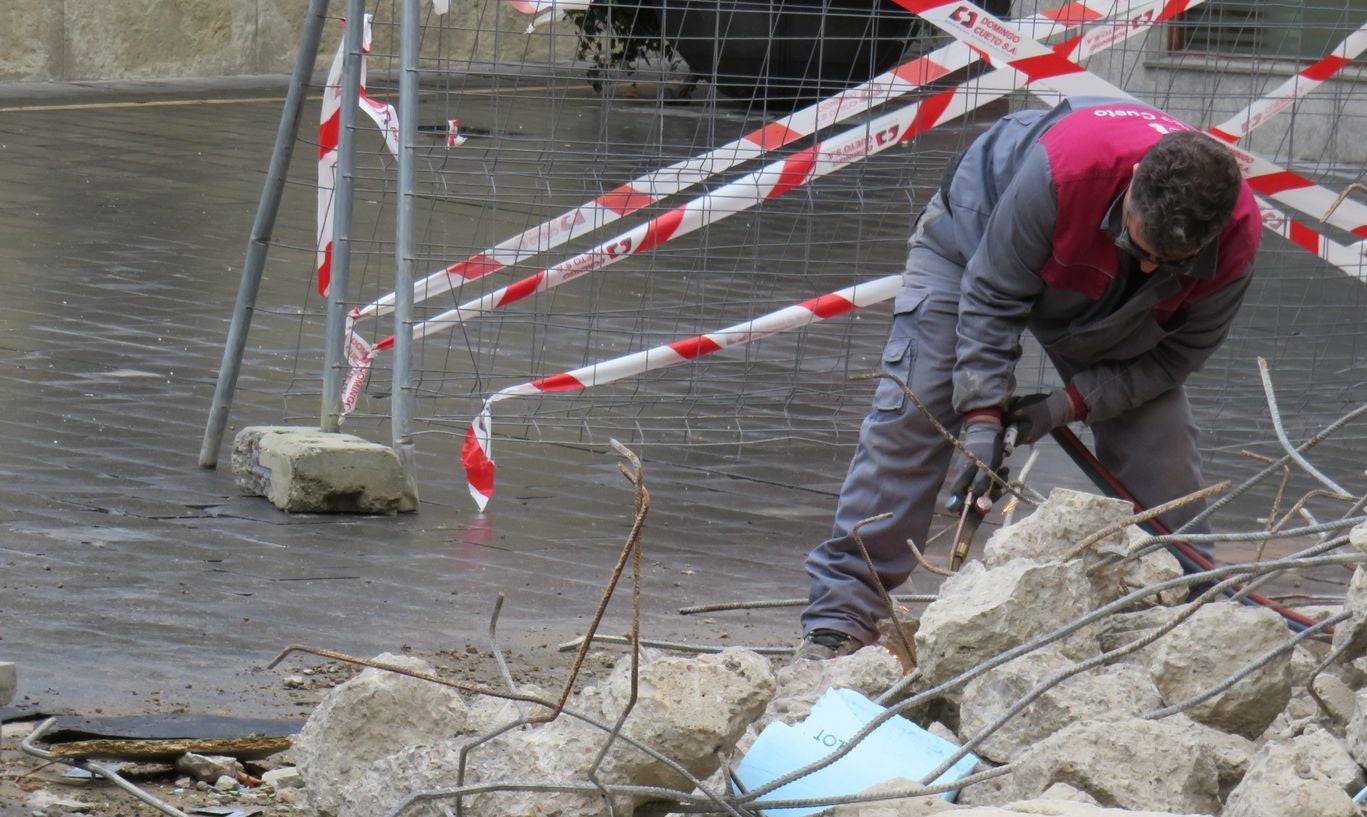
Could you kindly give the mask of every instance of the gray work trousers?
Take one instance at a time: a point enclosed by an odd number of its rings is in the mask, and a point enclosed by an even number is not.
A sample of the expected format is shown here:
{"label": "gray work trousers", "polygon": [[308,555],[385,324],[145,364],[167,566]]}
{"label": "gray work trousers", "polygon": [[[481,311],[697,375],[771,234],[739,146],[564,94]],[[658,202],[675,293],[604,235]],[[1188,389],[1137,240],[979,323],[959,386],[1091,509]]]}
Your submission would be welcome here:
{"label": "gray work trousers", "polygon": [[[892,381],[880,380],[840,494],[831,537],[810,551],[804,564],[811,580],[808,606],[800,618],[804,633],[819,628],[835,629],[871,644],[877,637],[875,620],[889,616],[874,580],[890,591],[907,580],[916,563],[905,542],[925,543],[936,499],[947,472],[953,448]],[[883,355],[882,369],[904,380],[926,409],[951,433],[958,433],[961,418],[951,405],[961,267],[913,242],[907,275],[897,298],[892,330]],[[1147,508],[1198,490],[1202,484],[1196,427],[1185,393],[1180,387],[1112,419],[1092,424],[1097,457]],[[891,517],[859,527],[859,535],[878,574],[872,579],[851,533],[857,522],[885,513]],[[1205,507],[1195,503],[1159,518],[1174,530]],[[1065,381],[1084,364],[1049,355]]]}

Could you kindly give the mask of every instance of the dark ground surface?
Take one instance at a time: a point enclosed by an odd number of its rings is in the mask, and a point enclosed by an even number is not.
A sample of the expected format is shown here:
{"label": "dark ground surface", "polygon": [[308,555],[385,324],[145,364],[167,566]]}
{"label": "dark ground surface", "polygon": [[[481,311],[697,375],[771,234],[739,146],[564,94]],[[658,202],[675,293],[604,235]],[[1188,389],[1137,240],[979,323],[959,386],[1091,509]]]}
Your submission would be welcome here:
{"label": "dark ground surface", "polygon": [[[395,517],[289,516],[236,491],[224,456],[218,470],[200,470],[196,461],[247,236],[278,115],[281,88],[200,84],[0,88],[0,547],[0,659],[19,663],[21,704],[51,711],[111,714],[168,711],[274,716],[299,714],[317,696],[286,694],[281,679],[317,661],[297,656],[275,671],[265,666],[285,645],[300,643],[366,656],[400,648],[435,656],[454,673],[487,674],[489,657],[472,670],[466,646],[483,647],[497,594],[507,594],[499,632],[522,676],[552,676],[565,660],[554,648],[585,628],[629,529],[633,499],[608,446],[506,445],[499,453],[502,494],[486,516],[475,512],[452,465],[451,445],[419,446],[424,501],[419,513]],[[788,645],[797,637],[795,608],[681,618],[680,606],[718,601],[788,598],[806,594],[800,558],[827,531],[848,448],[767,446],[758,460],[663,447],[645,452],[646,479],[654,499],[646,530],[643,611],[646,636],[713,644]],[[282,422],[288,366],[275,358],[294,344],[297,325],[265,315],[233,408],[233,427]],[[274,275],[264,283],[260,302],[287,316],[308,284]],[[1083,485],[1056,451],[1048,451],[1036,473],[1038,487]],[[621,599],[610,610],[605,632],[624,632],[629,610]],[[1341,593],[1338,574],[1301,589]],[[934,578],[918,574],[910,591],[934,588]],[[388,430],[379,424],[355,429],[382,440]],[[310,224],[309,208],[292,218]]]}

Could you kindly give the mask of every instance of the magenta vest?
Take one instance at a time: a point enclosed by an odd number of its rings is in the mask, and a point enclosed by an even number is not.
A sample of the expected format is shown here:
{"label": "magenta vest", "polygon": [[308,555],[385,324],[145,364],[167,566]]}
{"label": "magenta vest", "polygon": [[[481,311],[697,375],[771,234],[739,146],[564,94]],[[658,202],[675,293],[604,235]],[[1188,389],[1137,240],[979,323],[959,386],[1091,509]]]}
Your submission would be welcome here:
{"label": "magenta vest", "polygon": [[[1130,182],[1135,164],[1165,133],[1192,128],[1167,114],[1140,105],[1117,103],[1078,110],[1057,121],[1040,139],[1049,157],[1059,216],[1053,231],[1053,252],[1039,274],[1048,286],[1082,293],[1098,300],[1118,274],[1120,252],[1100,226],[1108,209]],[[1163,323],[1184,304],[1201,299],[1245,275],[1261,239],[1261,215],[1249,186],[1244,182],[1232,218],[1220,235],[1215,275],[1209,279],[1183,277],[1180,292],[1154,306],[1155,319]]]}

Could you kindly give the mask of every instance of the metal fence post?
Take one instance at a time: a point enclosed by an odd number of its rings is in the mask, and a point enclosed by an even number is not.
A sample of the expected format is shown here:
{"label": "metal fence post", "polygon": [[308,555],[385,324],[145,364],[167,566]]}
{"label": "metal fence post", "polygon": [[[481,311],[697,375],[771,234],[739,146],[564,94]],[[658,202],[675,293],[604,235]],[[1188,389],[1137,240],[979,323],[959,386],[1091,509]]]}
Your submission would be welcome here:
{"label": "metal fence post", "polygon": [[341,385],[345,364],[345,313],[351,255],[350,235],[352,228],[356,159],[356,127],[359,115],[360,75],[364,35],[365,0],[347,0],[343,72],[336,171],[334,187],[334,221],[333,252],[326,310],[324,355],[320,428],[327,433],[339,431],[342,416]]}
{"label": "metal fence post", "polygon": [[415,176],[419,81],[419,51],[421,42],[419,26],[419,0],[402,0],[401,23],[401,64],[399,110],[400,154],[398,164],[398,193],[397,200],[394,335],[395,339],[391,404],[392,445],[403,467],[405,502],[416,508],[418,494],[415,455],[412,437],[413,393],[412,384],[412,364],[414,292],[413,288],[416,245],[414,230]]}
{"label": "metal fence post", "polygon": [[304,98],[309,86],[330,0],[311,0],[273,148],[272,155],[245,254],[237,298],[219,369],[218,377],[199,456],[199,465],[204,468],[216,467],[241,366],[265,262],[302,116]]}

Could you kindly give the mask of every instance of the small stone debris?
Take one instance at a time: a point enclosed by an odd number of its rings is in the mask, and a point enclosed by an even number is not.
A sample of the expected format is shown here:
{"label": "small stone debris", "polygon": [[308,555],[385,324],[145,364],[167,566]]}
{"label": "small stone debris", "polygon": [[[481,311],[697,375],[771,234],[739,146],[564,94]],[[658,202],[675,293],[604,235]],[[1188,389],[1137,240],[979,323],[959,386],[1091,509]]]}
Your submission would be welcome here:
{"label": "small stone debris", "polygon": [[228,777],[236,781],[240,775],[245,774],[245,766],[234,757],[201,755],[193,753],[184,753],[177,760],[175,766],[176,770],[187,774],[200,781],[215,783],[221,778]]}

